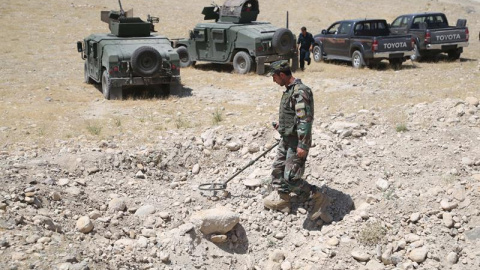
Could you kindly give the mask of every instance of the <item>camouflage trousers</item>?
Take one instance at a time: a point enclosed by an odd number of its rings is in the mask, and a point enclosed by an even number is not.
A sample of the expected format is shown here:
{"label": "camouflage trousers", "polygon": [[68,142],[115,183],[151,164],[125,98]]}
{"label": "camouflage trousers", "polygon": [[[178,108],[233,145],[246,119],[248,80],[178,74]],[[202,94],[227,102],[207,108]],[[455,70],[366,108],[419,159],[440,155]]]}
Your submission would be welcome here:
{"label": "camouflage trousers", "polygon": [[291,136],[287,137],[282,137],[278,147],[276,158],[272,166],[272,175],[271,173],[273,187],[280,192],[287,193],[294,193],[300,196],[307,196],[312,188],[312,186],[302,179],[305,168],[306,157],[301,158],[296,155],[298,140],[297,136]]}

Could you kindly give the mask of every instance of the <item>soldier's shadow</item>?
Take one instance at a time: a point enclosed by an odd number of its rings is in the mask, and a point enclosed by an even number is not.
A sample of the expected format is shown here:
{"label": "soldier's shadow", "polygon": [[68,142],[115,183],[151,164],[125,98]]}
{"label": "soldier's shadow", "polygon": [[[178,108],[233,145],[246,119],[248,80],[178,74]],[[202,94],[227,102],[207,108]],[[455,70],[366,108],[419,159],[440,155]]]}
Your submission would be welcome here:
{"label": "soldier's shadow", "polygon": [[[321,188],[331,199],[331,203],[329,207],[328,206],[328,211],[332,217],[335,222],[341,221],[347,214],[355,208],[353,200],[350,195],[338,190],[332,188],[326,187]],[[309,217],[311,213],[308,214],[303,223],[303,228],[312,231],[320,231],[323,226],[327,226],[330,224],[318,224],[318,221],[311,221]],[[295,210],[299,208],[294,208]]]}

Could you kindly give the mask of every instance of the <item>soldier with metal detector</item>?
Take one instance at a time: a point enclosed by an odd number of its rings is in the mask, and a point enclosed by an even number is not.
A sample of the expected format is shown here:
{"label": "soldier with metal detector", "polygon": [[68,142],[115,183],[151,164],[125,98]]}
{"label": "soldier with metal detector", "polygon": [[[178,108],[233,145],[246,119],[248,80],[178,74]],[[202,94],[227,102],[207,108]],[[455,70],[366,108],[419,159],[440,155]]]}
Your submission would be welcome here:
{"label": "soldier with metal detector", "polygon": [[313,208],[310,214],[310,219],[313,220],[320,218],[326,223],[330,223],[332,219],[326,208],[330,205],[330,199],[317,186],[310,184],[302,178],[309,149],[311,145],[311,135],[314,116],[314,105],[313,94],[311,89],[293,76],[288,61],[282,60],[270,64],[271,70],[268,75],[272,77],[275,83],[286,88],[282,97],[279,110],[279,123],[273,123],[275,129],[280,133],[281,137],[276,158],[273,164],[272,177],[272,184],[275,189],[271,194],[264,199],[264,203],[265,207],[273,210],[278,210],[286,213],[290,212],[292,202],[305,202],[310,199],[313,201]]}

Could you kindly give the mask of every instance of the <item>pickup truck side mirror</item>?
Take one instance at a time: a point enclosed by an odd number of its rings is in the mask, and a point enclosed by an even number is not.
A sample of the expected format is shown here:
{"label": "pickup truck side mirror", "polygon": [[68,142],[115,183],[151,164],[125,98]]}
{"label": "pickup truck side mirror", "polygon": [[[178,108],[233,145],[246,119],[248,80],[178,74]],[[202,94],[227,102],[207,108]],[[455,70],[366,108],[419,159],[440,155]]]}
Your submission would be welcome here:
{"label": "pickup truck side mirror", "polygon": [[323,35],[327,34],[327,32],[324,28],[321,32],[322,35],[323,33]]}
{"label": "pickup truck side mirror", "polygon": [[78,41],[77,44],[77,51],[79,52],[83,52],[83,43],[80,41]]}

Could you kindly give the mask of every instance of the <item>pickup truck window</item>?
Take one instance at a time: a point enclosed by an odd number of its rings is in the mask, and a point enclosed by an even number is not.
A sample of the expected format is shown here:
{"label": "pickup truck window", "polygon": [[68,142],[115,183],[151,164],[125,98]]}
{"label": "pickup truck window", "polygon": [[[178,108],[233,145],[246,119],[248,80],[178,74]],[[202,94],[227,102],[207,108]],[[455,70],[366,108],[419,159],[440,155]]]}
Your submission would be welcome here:
{"label": "pickup truck window", "polygon": [[369,21],[365,22],[361,22],[356,24],[354,30],[354,35],[359,36],[385,36],[389,34],[388,28],[387,27],[386,22],[382,21]]}
{"label": "pickup truck window", "polygon": [[391,27],[394,28],[406,28],[410,19],[409,17],[405,16],[397,18],[392,24]]}
{"label": "pickup truck window", "polygon": [[348,33],[350,30],[352,26],[352,23],[348,22],[350,23],[347,23],[345,22],[341,24],[339,30],[338,29],[338,34],[348,34]]}
{"label": "pickup truck window", "polygon": [[449,26],[445,18],[441,15],[426,15],[424,16],[418,16],[414,18],[411,29],[419,29],[419,27],[420,23],[425,22],[427,26],[428,29],[444,28]]}
{"label": "pickup truck window", "polygon": [[327,30],[327,34],[337,34],[340,26],[340,23],[337,23],[333,25]]}

